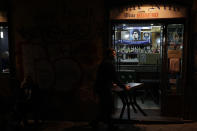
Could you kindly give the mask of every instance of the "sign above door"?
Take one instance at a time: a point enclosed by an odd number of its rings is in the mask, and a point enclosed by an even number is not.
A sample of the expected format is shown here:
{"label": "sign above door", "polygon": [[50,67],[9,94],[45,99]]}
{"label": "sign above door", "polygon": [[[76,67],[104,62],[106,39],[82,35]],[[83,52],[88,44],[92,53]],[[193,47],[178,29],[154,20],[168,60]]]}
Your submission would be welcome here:
{"label": "sign above door", "polygon": [[144,6],[137,7],[135,8],[131,7],[115,8],[110,10],[110,19],[113,20],[130,19],[154,19],[177,18],[185,18],[187,17],[186,8],[182,7],[163,6],[162,5],[158,6],[146,5],[142,5]]}

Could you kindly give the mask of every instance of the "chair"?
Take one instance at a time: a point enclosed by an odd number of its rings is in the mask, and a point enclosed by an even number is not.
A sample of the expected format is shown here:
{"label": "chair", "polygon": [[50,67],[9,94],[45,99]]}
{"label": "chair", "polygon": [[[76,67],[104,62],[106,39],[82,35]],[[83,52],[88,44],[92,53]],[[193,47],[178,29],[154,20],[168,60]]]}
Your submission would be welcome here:
{"label": "chair", "polygon": [[130,104],[128,100],[127,95],[125,91],[115,91],[115,92],[117,95],[121,100],[123,105],[121,110],[120,117],[118,118],[122,119],[126,106],[127,108],[128,118],[130,121]]}
{"label": "chair", "polygon": [[[124,112],[127,106],[128,119],[130,119],[130,106],[132,107],[135,113],[137,113],[137,108],[145,117],[146,115],[146,113],[142,110],[141,109],[136,102],[136,97],[140,96],[140,97],[143,103],[144,99],[143,98],[144,95],[139,95],[139,94],[138,90],[134,90],[136,91],[120,91],[122,92],[115,91],[115,92],[117,95],[121,100],[123,105],[121,111],[120,115],[120,119],[122,119]],[[121,82],[125,84],[133,82],[136,82],[136,72],[132,70],[125,70],[123,71],[119,71],[118,74]],[[139,90],[141,90],[140,88]]]}
{"label": "chair", "polygon": [[[121,111],[120,118],[122,118],[125,108],[127,105],[128,115],[129,120],[130,118],[130,106],[132,107],[135,113],[137,113],[137,110],[134,105],[136,105],[133,103],[137,101],[135,100],[133,100],[131,96],[133,95],[133,92],[126,92],[128,93],[123,95],[121,94],[118,95],[121,100],[123,104],[122,110]],[[133,70],[125,70],[117,72],[119,73],[120,81],[123,83],[128,84],[126,83],[136,82],[136,72]],[[144,96],[143,98],[144,94],[143,96],[144,93],[144,89],[143,91],[142,89],[143,93],[142,95],[141,93],[141,90],[138,90],[134,92],[136,97],[140,96],[140,98],[143,104],[144,102]],[[142,111],[140,112],[143,112],[143,115],[147,115]],[[123,97],[125,96],[128,98]]]}
{"label": "chair", "polygon": [[136,81],[136,72],[133,70],[122,70],[124,71],[120,71],[118,72],[120,79],[121,82],[126,84],[127,83]]}
{"label": "chair", "polygon": [[[133,105],[129,103],[131,102],[129,101],[127,92],[123,91],[114,91],[120,99],[121,100],[123,105],[121,111],[120,115],[120,119],[122,119],[124,112],[127,106],[128,119],[130,119],[130,104],[133,108],[135,110],[136,110],[134,106],[132,106]],[[121,82],[122,83],[126,84],[130,82],[134,82],[136,77],[135,75],[135,71],[131,70],[125,70],[123,71],[119,71],[118,74],[119,78]]]}
{"label": "chair", "polygon": [[[126,84],[127,83],[133,82],[137,82],[136,72],[133,70],[125,70],[117,72],[119,73],[120,80],[121,82]],[[137,97],[140,97],[142,103],[144,103],[145,90],[144,89],[140,89],[136,91],[135,94]],[[135,110],[133,107],[134,111],[135,111]]]}

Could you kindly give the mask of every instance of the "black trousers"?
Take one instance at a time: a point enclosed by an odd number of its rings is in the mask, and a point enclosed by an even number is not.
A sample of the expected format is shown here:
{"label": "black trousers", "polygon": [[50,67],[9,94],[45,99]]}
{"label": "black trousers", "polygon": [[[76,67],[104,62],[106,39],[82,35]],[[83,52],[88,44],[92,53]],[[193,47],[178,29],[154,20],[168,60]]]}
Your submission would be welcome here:
{"label": "black trousers", "polygon": [[97,120],[99,120],[107,124],[111,124],[112,115],[113,109],[113,102],[112,93],[110,92],[102,92],[104,93],[100,93],[98,94],[99,100],[99,112],[97,118]]}

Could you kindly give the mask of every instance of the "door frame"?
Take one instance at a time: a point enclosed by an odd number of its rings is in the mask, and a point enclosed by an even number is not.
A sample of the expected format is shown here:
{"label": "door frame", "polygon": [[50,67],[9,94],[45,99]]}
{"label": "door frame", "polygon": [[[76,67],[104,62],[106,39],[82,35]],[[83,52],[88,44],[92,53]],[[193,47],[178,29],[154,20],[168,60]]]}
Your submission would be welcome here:
{"label": "door frame", "polygon": [[174,113],[169,110],[166,111],[166,109],[169,109],[167,100],[169,100],[173,98],[173,97],[168,96],[166,89],[167,87],[167,79],[168,81],[167,73],[166,73],[168,68],[167,67],[167,53],[163,53],[162,56],[162,66],[160,80],[161,78],[161,87],[163,91],[162,90],[161,98],[160,103],[161,101],[160,109],[161,107],[161,115],[166,116],[174,116],[184,118],[184,109],[185,109],[184,105],[184,101],[186,84],[187,70],[188,70],[187,66],[188,48],[188,43],[189,45],[188,38],[188,31],[187,33],[188,27],[188,22],[187,18],[176,18],[174,19],[160,19],[142,20],[110,20],[109,18],[109,24],[110,30],[108,30],[109,41],[108,46],[109,47],[113,47],[112,38],[113,28],[113,24],[123,23],[128,24],[126,23],[138,24],[147,23],[160,24],[165,27],[164,28],[163,31],[163,35],[164,39],[162,48],[164,48],[163,51],[166,52],[167,46],[167,25],[170,24],[183,24],[184,26],[184,32],[183,49],[183,53],[182,72],[182,76],[183,76],[182,80],[182,84],[183,94],[180,96],[181,100],[181,110],[177,115],[174,111]]}

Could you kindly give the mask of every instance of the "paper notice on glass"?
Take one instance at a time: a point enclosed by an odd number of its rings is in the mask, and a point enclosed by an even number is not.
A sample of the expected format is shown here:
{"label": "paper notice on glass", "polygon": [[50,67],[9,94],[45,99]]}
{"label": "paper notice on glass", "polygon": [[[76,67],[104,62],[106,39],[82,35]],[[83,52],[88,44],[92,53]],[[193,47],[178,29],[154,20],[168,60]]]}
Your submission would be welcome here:
{"label": "paper notice on glass", "polygon": [[146,54],[145,53],[141,53],[140,56],[140,64],[145,64],[146,62]]}
{"label": "paper notice on glass", "polygon": [[174,84],[176,84],[176,79],[169,79],[169,83]]}
{"label": "paper notice on glass", "polygon": [[172,72],[179,72],[180,70],[180,62],[179,58],[171,58],[169,62],[170,66],[169,67],[169,71]]}

